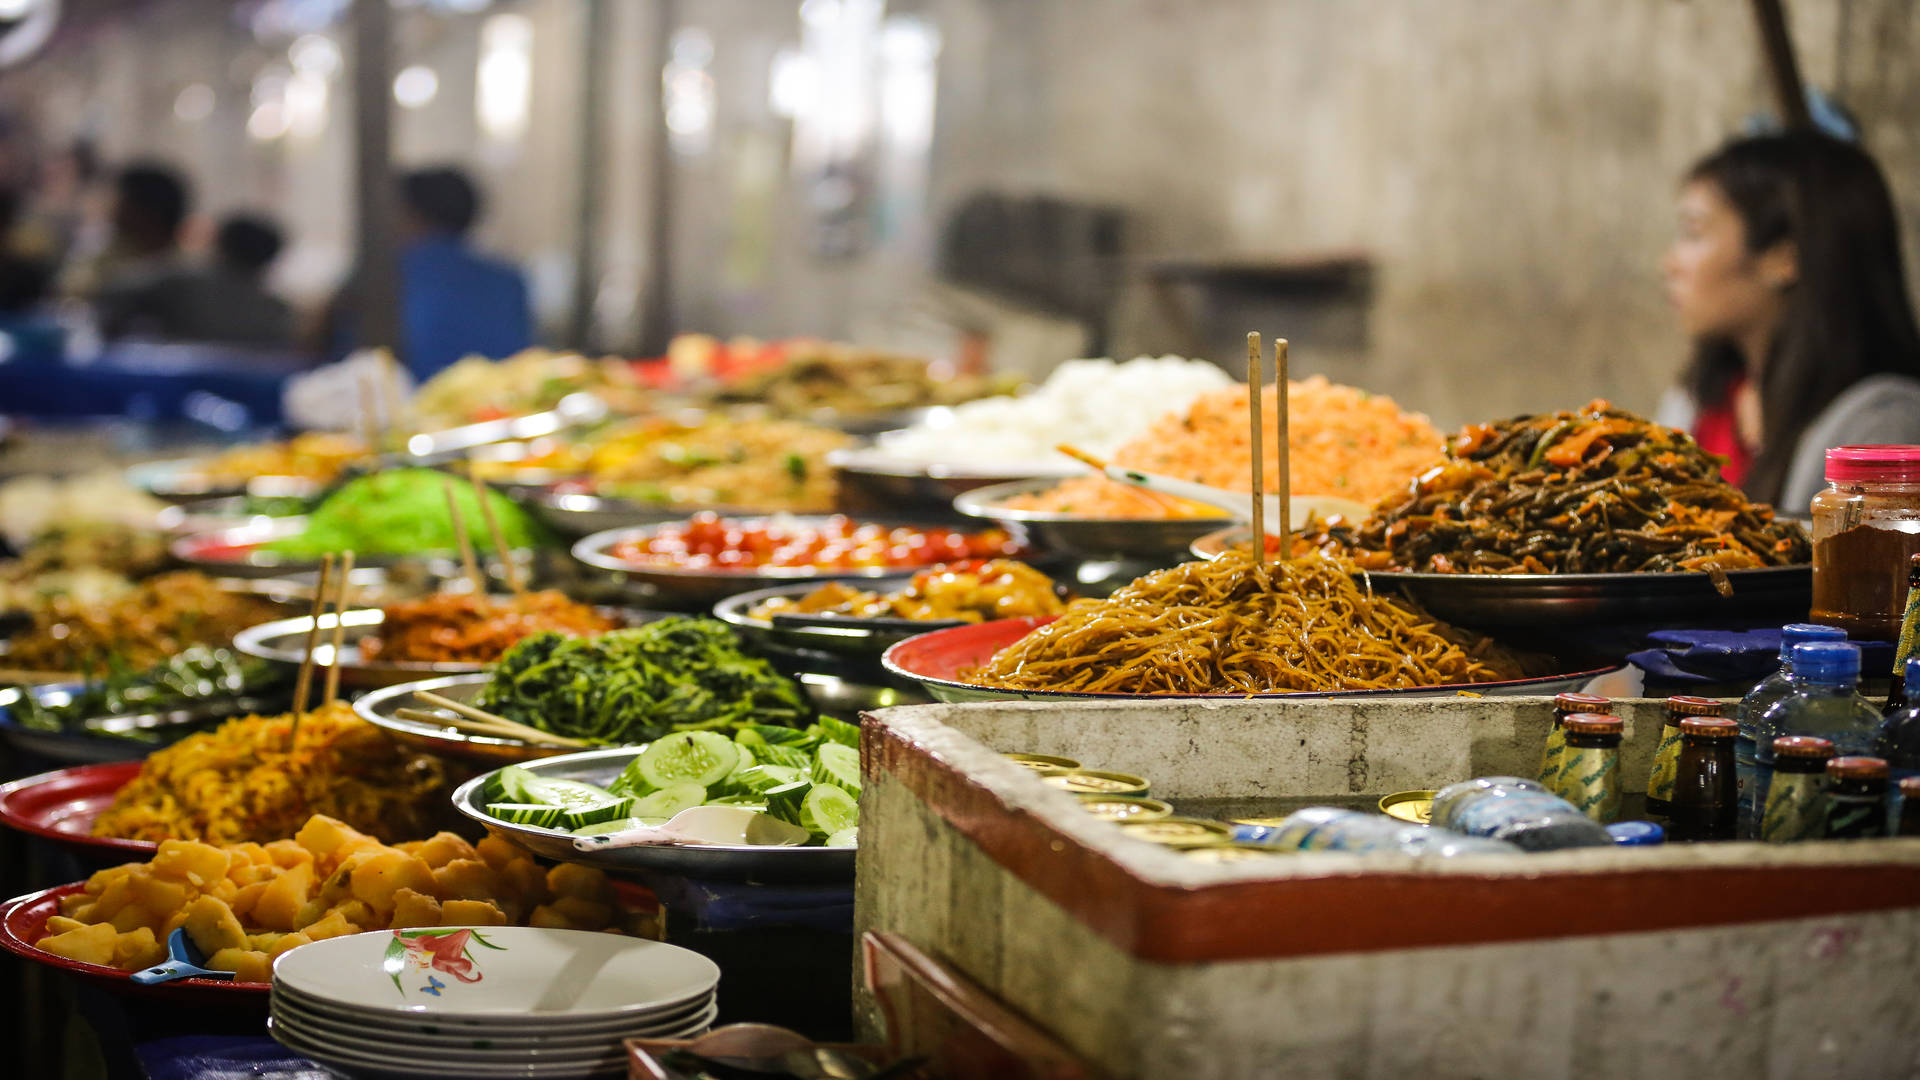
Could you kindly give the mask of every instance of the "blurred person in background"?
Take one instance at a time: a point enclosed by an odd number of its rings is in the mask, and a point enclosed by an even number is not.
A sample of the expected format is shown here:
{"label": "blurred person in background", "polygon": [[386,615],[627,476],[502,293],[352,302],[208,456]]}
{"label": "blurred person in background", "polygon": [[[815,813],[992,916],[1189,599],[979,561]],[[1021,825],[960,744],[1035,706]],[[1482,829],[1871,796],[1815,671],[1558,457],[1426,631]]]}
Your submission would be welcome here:
{"label": "blurred person in background", "polygon": [[268,219],[250,214],[235,214],[218,226],[211,259],[203,266],[180,262],[103,293],[98,304],[102,332],[108,339],[133,336],[151,340],[211,344],[263,350],[284,350],[293,343],[293,314],[288,304],[268,290],[265,277],[284,245],[282,231]]}
{"label": "blurred person in background", "polygon": [[1681,380],[1684,398],[1663,407],[1663,420],[1689,429],[1705,449],[1729,459],[1723,473],[1755,498],[1802,515],[1824,482],[1824,451],[1833,446],[1868,443],[1920,443],[1920,344],[1902,260],[1897,217],[1885,178],[1871,157],[1855,145],[1813,131],[1738,138],[1701,160],[1688,172],[1679,198],[1680,233],[1662,262],[1667,292],[1695,353]]}
{"label": "blurred person in background", "polygon": [[0,361],[15,363],[45,363],[57,361],[62,356],[64,336],[62,329],[46,312],[43,304],[51,292],[55,270],[53,263],[31,242],[22,243],[21,217],[25,198],[18,188],[0,187]]}
{"label": "blurred person in background", "polygon": [[[520,272],[506,262],[475,252],[466,238],[482,213],[481,197],[475,185],[460,169],[437,167],[410,172],[400,180],[402,247],[400,256],[402,349],[408,370],[420,382],[470,354],[499,359],[528,348],[533,342],[528,286]],[[330,351],[338,357],[356,346],[354,285],[350,280],[329,311],[327,332]]]}
{"label": "blurred person in background", "polygon": [[191,194],[186,179],[170,167],[155,163],[138,163],[122,169],[115,177],[110,215],[111,232],[107,247],[75,284],[83,294],[90,294],[102,334],[110,338],[138,334],[159,334],[160,315],[154,309],[153,287],[182,269],[181,235],[191,208]]}

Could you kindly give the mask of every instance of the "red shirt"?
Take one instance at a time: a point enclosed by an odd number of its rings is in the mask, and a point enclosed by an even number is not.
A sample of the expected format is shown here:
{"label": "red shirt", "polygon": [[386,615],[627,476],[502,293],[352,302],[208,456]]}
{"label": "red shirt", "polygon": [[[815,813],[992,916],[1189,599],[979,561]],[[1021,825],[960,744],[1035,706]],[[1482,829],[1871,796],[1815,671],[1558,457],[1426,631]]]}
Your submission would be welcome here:
{"label": "red shirt", "polygon": [[1694,420],[1692,434],[1703,449],[1727,459],[1721,470],[1723,479],[1736,486],[1742,486],[1752,463],[1752,453],[1739,438],[1733,402],[1744,385],[1744,378],[1737,378],[1730,383],[1723,399],[1709,406],[1702,406]]}

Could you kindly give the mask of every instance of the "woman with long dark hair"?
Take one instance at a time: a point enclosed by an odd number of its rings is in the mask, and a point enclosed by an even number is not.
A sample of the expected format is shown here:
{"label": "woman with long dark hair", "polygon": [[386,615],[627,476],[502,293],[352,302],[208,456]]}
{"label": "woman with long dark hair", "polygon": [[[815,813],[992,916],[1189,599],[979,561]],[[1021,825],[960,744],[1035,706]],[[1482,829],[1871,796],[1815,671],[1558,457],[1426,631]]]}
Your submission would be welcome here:
{"label": "woman with long dark hair", "polygon": [[1871,157],[1854,145],[1814,131],[1738,138],[1700,161],[1689,172],[1680,196],[1680,233],[1663,262],[1667,291],[1695,351],[1682,383],[1696,410],[1691,428],[1704,447],[1729,458],[1726,476],[1754,497],[1800,514],[1824,483],[1824,451],[1832,446],[1863,443],[1920,443],[1920,344],[1901,256],[1897,217],[1886,181]]}

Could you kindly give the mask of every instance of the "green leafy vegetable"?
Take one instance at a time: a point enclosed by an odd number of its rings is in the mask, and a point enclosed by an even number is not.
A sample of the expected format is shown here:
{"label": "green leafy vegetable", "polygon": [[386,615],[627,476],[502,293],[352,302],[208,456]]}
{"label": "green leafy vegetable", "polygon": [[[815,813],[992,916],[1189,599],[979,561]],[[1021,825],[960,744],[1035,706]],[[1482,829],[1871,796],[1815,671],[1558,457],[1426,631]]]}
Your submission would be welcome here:
{"label": "green leafy vegetable", "polygon": [[139,673],[114,671],[74,692],[61,704],[45,704],[32,693],[23,693],[14,708],[22,726],[47,732],[78,731],[150,742],[162,741],[161,734],[136,730],[125,733],[89,727],[86,722],[100,717],[178,709],[204,703],[213,705],[245,692],[267,690],[285,681],[278,669],[263,661],[249,660],[225,649],[194,646]]}
{"label": "green leafy vegetable", "polygon": [[[727,728],[753,722],[757,730],[779,732],[810,723],[815,713],[799,687],[760,658],[747,655],[730,629],[714,620],[675,616],[635,628],[578,639],[547,631],[521,640],[496,663],[478,702],[483,708],[546,731],[606,745],[626,745],[653,741],[675,731]],[[796,741],[804,741],[804,732],[793,731]],[[756,760],[767,760],[755,746]]]}
{"label": "green leafy vegetable", "polygon": [[[268,550],[305,557],[349,549],[362,553],[412,553],[455,550],[458,546],[446,498],[447,473],[429,469],[403,467],[356,478],[329,495],[310,516],[304,532],[263,545]],[[539,523],[499,492],[488,490],[487,500],[509,548],[533,548],[545,545],[551,537]],[[456,481],[452,487],[469,535],[477,550],[491,550],[485,522],[470,484]]]}

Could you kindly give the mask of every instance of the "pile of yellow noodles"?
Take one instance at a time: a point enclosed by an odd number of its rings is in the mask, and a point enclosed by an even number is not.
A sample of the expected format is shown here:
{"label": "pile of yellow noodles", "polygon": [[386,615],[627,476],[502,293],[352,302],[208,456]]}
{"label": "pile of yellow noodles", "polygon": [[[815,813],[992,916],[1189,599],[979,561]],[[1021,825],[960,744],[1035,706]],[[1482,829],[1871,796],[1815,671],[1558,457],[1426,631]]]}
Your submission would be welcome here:
{"label": "pile of yellow noodles", "polygon": [[[1369,504],[1406,487],[1411,478],[1441,460],[1443,438],[1423,415],[1403,412],[1391,399],[1315,376],[1289,383],[1289,460],[1292,494],[1338,496]],[[1252,464],[1247,387],[1240,385],[1204,394],[1186,410],[1165,415],[1143,434],[1116,449],[1113,464],[1239,492],[1251,490]],[[1068,480],[1044,492],[1008,500],[1012,508],[1104,518],[1175,518],[1220,516],[1216,508],[1155,495],[1095,475]],[[1264,441],[1266,490],[1278,491],[1277,393],[1272,385],[1263,389],[1269,434]]]}
{"label": "pile of yellow noodles", "polygon": [[194,735],[147,757],[139,774],[94,822],[93,835],[158,842],[169,838],[220,843],[267,842],[291,837],[313,814],[325,814],[389,843],[433,834],[450,795],[448,780],[438,759],[407,753],[339,701],[311,711],[300,721],[296,748],[291,715],[233,719],[215,730]]}
{"label": "pile of yellow noodles", "polygon": [[1356,585],[1347,563],[1315,554],[1259,566],[1247,552],[1233,551],[1212,562],[1191,562],[1141,577],[1104,600],[1077,600],[1062,617],[1001,650],[972,675],[979,683],[1008,689],[1159,694],[1361,690],[1485,682],[1517,677],[1514,662],[1495,647]]}

